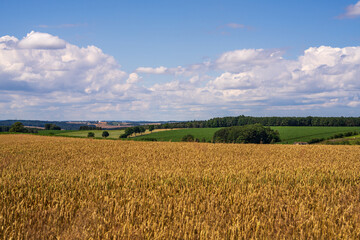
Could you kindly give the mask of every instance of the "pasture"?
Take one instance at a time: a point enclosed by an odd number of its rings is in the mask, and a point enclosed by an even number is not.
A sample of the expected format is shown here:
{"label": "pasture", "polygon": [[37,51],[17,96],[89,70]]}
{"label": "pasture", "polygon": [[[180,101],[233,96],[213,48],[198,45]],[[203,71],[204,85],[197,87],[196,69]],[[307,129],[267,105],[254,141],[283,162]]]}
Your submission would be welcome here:
{"label": "pasture", "polygon": [[0,239],[198,239],[360,239],[360,146],[332,146],[314,145],[306,146],[284,145],[222,144],[118,141],[106,141],[91,139],[52,137],[16,134],[12,135],[0,135]]}
{"label": "pasture", "polygon": [[87,137],[89,132],[93,132],[95,134],[95,138],[102,138],[102,135],[103,131],[108,131],[109,133],[108,139],[118,139],[120,135],[124,133],[124,130],[81,130],[77,131],[71,130],[42,130],[37,134],[47,136],[55,136],[72,137],[85,138]]}
{"label": "pasture", "polygon": [[154,138],[158,140],[156,141],[163,141],[180,142],[183,136],[190,134],[197,138],[201,141],[204,137],[206,141],[211,141],[215,132],[222,128],[190,128],[186,129],[175,129],[167,131],[156,132],[149,134],[145,136],[139,136],[132,139],[135,140],[140,140],[140,141],[144,138]]}
{"label": "pasture", "polygon": [[[286,144],[291,144],[295,142],[306,142],[314,138],[327,138],[334,135],[339,133],[343,133],[351,131],[356,131],[360,132],[360,127],[292,127],[283,126],[279,127],[272,127],[270,128],[276,130],[280,133],[281,143]],[[162,132],[158,132],[147,135],[146,138],[155,138],[159,141],[168,141],[177,142],[181,141],[182,137],[188,134],[192,134],[196,138],[201,140],[205,137],[206,141],[211,141],[214,133],[221,128],[190,128],[186,129],[176,129],[168,131]],[[133,139],[136,140],[140,140],[145,137],[139,136]]]}
{"label": "pasture", "polygon": [[360,127],[298,127],[286,126],[283,126],[279,127],[270,127],[275,130],[276,130],[280,133],[281,143],[287,143],[291,144],[295,142],[306,142],[312,140],[310,139],[319,138],[325,138],[325,139],[339,133],[353,132],[355,131],[360,132]]}

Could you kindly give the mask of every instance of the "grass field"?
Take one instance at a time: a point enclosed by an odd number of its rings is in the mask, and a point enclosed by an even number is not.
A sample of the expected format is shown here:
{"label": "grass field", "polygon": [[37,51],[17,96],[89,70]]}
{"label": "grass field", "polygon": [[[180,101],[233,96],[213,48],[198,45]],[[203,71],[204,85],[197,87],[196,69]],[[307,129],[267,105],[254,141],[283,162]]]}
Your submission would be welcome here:
{"label": "grass field", "polygon": [[[356,131],[360,132],[360,127],[270,127],[273,129],[279,131],[282,142],[280,143],[286,143],[291,144],[295,142],[306,142],[314,138],[327,138],[334,135],[338,133],[343,133],[351,131]],[[205,138],[207,141],[211,141],[214,133],[221,128],[191,128],[189,129],[181,129],[163,132],[159,132],[148,135],[146,137],[155,138],[159,141],[168,141],[177,142],[181,141],[182,137],[188,134],[192,134],[196,138],[201,139]],[[134,140],[140,140],[145,137],[139,136]]]}
{"label": "grass field", "polygon": [[[89,132],[93,132],[95,134],[95,138],[102,138],[102,134],[104,130],[84,130],[80,131],[74,131],[57,134],[59,136],[78,137],[87,137],[87,136]],[[118,139],[120,135],[124,133],[124,130],[106,130],[109,134],[108,139]]]}
{"label": "grass field", "polygon": [[[53,130],[42,130],[37,134],[47,136],[56,136],[73,137],[86,138],[89,132],[93,132],[95,134],[95,138],[102,138],[102,134],[104,130],[87,130],[75,131]],[[120,135],[124,133],[124,130],[105,130],[109,132],[109,136],[106,138],[111,139],[118,139]]]}
{"label": "grass field", "polygon": [[206,141],[211,141],[215,132],[222,128],[192,128],[188,129],[176,129],[167,131],[157,132],[152,133],[145,136],[139,136],[133,139],[136,140],[141,140],[144,138],[156,138],[158,142],[159,141],[165,141],[180,142],[183,136],[190,134],[197,138],[201,141],[204,137]]}
{"label": "grass field", "polygon": [[[62,130],[40,130],[38,134],[38,135],[47,136],[57,136],[70,137],[87,138],[89,132],[93,132],[95,134],[95,138],[102,138],[102,135],[103,131],[108,131],[109,135],[110,136],[106,138],[109,139],[119,139],[119,136],[125,132],[124,130],[84,130],[78,131],[70,130],[66,131]],[[146,136],[151,133],[147,129],[146,132],[141,135],[138,134],[138,136],[134,135],[134,133],[132,137],[142,137]],[[153,133],[158,132],[168,131],[170,130],[164,129],[157,129],[153,131]]]}
{"label": "grass field", "polygon": [[92,139],[68,138],[27,135],[0,135],[0,239],[360,239],[360,146],[321,146],[217,144],[119,141],[107,141]]}
{"label": "grass field", "polygon": [[283,127],[270,127],[273,129],[279,131],[282,142],[283,143],[305,142],[315,138],[327,138],[339,133],[351,132],[356,131],[360,132],[360,127],[291,127],[285,126]]}

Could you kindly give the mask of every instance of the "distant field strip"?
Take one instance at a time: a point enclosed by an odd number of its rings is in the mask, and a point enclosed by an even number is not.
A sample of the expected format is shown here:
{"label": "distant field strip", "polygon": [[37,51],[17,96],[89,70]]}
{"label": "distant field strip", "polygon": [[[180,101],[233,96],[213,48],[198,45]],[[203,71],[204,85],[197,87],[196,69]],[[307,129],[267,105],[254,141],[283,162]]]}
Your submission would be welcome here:
{"label": "distant field strip", "polygon": [[305,142],[309,141],[314,138],[327,138],[339,133],[351,132],[356,131],[360,132],[360,127],[300,127],[283,126],[279,127],[270,127],[273,129],[279,131],[282,142],[282,143]]}
{"label": "distant field strip", "polygon": [[360,146],[330,146],[312,145],[308,146],[280,145],[224,144],[120,141],[24,135],[0,135],[0,239],[360,239]]}
{"label": "distant field strip", "polygon": [[[109,139],[119,139],[119,136],[125,132],[124,130],[88,130],[70,131],[56,130],[58,131],[50,130],[41,130],[43,131],[39,131],[39,135],[47,135],[45,136],[52,135],[57,136],[72,137],[76,137],[83,138],[87,137],[89,132],[93,132],[95,134],[95,138],[102,138],[102,135],[103,131],[107,131],[110,135],[106,138]],[[147,129],[146,132],[141,134],[137,134],[138,137],[142,137],[147,135],[151,133]],[[166,131],[170,131],[167,129],[157,129],[153,131],[153,133],[157,132]],[[136,137],[135,133],[134,135],[133,133],[132,137]]]}
{"label": "distant field strip", "polygon": [[94,133],[96,138],[102,138],[102,135],[103,131],[108,131],[109,135],[107,138],[112,139],[118,139],[120,135],[124,133],[124,130],[80,130],[82,131],[77,131],[65,132],[56,134],[57,136],[61,136],[78,137],[87,137],[87,136],[89,132],[93,132]]}
{"label": "distant field strip", "polygon": [[146,137],[139,136],[134,139],[135,140],[141,140],[144,138],[154,138],[158,140],[159,141],[165,141],[180,142],[183,136],[190,134],[197,138],[201,141],[204,137],[206,141],[211,141],[215,132],[222,128],[191,128],[187,129],[176,129],[168,131],[158,132],[153,133],[145,136]]}
{"label": "distant field strip", "polygon": [[[338,133],[343,133],[351,131],[356,131],[360,132],[360,127],[289,127],[285,126],[283,127],[270,127],[273,129],[279,131],[282,143],[291,143],[303,141],[309,141],[314,138],[326,138]],[[144,137],[140,136],[134,140],[140,140],[144,138],[154,138],[160,141],[168,141],[177,142],[181,141],[182,137],[188,134],[192,134],[196,138],[200,139],[201,141],[204,137],[206,141],[211,141],[213,136],[215,132],[222,128],[190,128],[186,129],[177,129],[164,132],[159,132],[150,134]]]}

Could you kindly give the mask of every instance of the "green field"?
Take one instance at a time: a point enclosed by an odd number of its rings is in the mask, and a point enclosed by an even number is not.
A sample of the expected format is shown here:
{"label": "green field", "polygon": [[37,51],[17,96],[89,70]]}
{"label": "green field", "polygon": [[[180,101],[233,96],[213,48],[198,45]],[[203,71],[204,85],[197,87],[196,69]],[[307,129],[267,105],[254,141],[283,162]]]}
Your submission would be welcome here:
{"label": "green field", "polygon": [[[302,127],[280,126],[270,128],[276,130],[280,133],[281,143],[286,144],[292,144],[295,142],[306,142],[316,138],[322,138],[326,139],[336,134],[356,131],[360,132],[360,127]],[[211,141],[215,132],[222,128],[190,128],[188,129],[177,129],[166,131],[162,131],[130,138],[130,139],[140,141],[145,139],[143,138],[154,138],[158,141],[168,141],[177,142],[181,141],[182,137],[188,134],[192,135],[200,140]],[[102,132],[105,130],[91,130],[75,131],[53,130],[41,130],[38,134],[40,135],[74,137],[80,137],[82,138],[87,137],[88,132],[95,132],[95,138],[102,138]],[[120,135],[124,133],[124,130],[107,130],[110,135],[107,139],[118,139]]]}
{"label": "green field", "polygon": [[[282,126],[278,127],[270,127],[273,129],[279,131],[282,142],[280,143],[288,144],[292,144],[295,142],[306,142],[312,139],[317,138],[327,138],[339,133],[343,133],[352,131],[356,131],[360,132],[360,127],[295,127]],[[155,138],[159,141],[166,141],[179,142],[184,135],[190,134],[197,138],[201,141],[204,137],[207,141],[211,141],[214,133],[221,128],[190,128],[188,129],[178,129],[167,131],[153,133],[145,136],[140,136],[132,139],[137,140],[141,140],[145,138]]]}
{"label": "green field", "polygon": [[281,127],[283,126],[279,127],[270,127],[275,130],[276,130],[280,133],[280,137],[282,141],[282,143],[287,143],[291,144],[295,142],[306,142],[312,140],[310,139],[319,138],[328,138],[336,134],[356,131],[360,132],[360,127],[295,127],[287,126]]}
{"label": "green field", "polygon": [[217,130],[222,129],[220,128],[190,128],[188,129],[177,129],[152,133],[145,136],[139,136],[132,139],[136,140],[140,140],[140,141],[145,138],[156,138],[158,142],[159,141],[165,141],[180,142],[183,136],[190,134],[197,138],[201,141],[204,137],[206,141],[211,141],[214,134]]}
{"label": "green field", "polygon": [[[39,135],[45,135],[49,136],[49,135],[69,137],[87,137],[88,133],[91,132],[95,133],[95,138],[102,138],[102,134],[104,130],[90,130],[74,131],[54,130],[41,130],[40,132],[39,130]],[[106,138],[110,139],[118,139],[120,135],[124,133],[124,130],[105,130],[109,132],[109,137]]]}

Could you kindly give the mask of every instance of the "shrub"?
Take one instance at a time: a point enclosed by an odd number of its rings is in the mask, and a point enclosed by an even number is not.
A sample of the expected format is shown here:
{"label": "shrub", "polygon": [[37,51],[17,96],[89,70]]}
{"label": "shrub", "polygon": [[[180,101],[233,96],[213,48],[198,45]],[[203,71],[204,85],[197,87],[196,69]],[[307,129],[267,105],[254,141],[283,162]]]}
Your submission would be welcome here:
{"label": "shrub", "polygon": [[336,134],[335,133],[334,138],[343,138],[344,136],[344,134],[342,133],[338,133],[340,134]]}
{"label": "shrub", "polygon": [[44,125],[46,131],[47,130],[61,130],[61,127],[58,126],[54,124],[52,124],[48,123]]}
{"label": "shrub", "polygon": [[324,138],[316,138],[312,139],[309,141],[307,142],[310,144],[321,142],[325,140]]}
{"label": "shrub", "polygon": [[157,141],[157,139],[156,138],[152,138],[148,137],[149,138],[142,138],[139,140],[146,141]]}
{"label": "shrub", "polygon": [[194,136],[190,134],[183,136],[181,141],[184,142],[194,142]]}
{"label": "shrub", "polygon": [[336,141],[328,142],[325,144],[330,145],[351,145],[349,141],[345,140],[346,141]]}
{"label": "shrub", "polygon": [[91,138],[95,137],[95,136],[94,132],[88,132],[88,133],[87,137]]}
{"label": "shrub", "polygon": [[121,138],[127,138],[128,136],[129,135],[125,133],[123,134],[122,134],[118,137]]}
{"label": "shrub", "polygon": [[102,136],[102,137],[107,138],[109,135],[108,131],[103,131]]}
{"label": "shrub", "polygon": [[343,136],[347,137],[351,136],[355,133],[351,132],[347,132],[343,134],[345,135]]}

